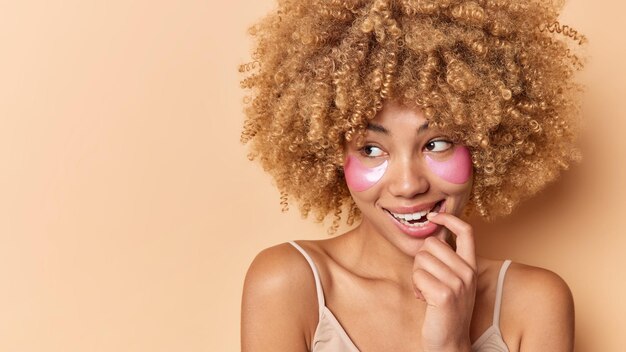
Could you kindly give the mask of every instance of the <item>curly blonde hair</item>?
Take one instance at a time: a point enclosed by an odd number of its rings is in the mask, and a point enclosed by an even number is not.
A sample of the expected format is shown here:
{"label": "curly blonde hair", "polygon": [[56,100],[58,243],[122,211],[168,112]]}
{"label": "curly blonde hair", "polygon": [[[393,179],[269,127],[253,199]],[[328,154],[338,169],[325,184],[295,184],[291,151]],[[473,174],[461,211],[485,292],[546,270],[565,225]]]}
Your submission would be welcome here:
{"label": "curly blonde hair", "polygon": [[475,209],[488,220],[509,214],[520,201],[536,193],[581,156],[575,145],[578,126],[578,99],[581,86],[574,80],[575,72],[584,66],[570,44],[582,44],[586,37],[556,21],[561,3],[506,0],[279,0],[278,9],[250,28],[250,34],[256,39],[252,62],[240,66],[240,71],[248,75],[240,84],[250,92],[244,100],[246,119],[241,137],[242,143],[251,143],[249,159],[259,158],[263,168],[272,175],[280,192],[283,210],[287,210],[289,198],[297,200],[304,218],[313,211],[320,223],[330,214],[335,216],[329,232],[334,234],[345,210],[349,225],[361,216],[345,184],[342,167],[344,143],[363,135],[366,125],[389,99],[406,106],[421,109],[432,126],[444,131],[456,142],[466,145],[471,151],[475,177],[468,210]]}

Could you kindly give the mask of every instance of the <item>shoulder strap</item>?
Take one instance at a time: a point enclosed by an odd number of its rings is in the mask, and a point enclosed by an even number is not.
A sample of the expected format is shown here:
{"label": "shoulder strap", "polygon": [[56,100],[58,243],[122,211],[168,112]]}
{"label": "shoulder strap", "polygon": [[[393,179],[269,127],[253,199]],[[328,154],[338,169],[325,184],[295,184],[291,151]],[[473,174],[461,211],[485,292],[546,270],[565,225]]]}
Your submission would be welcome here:
{"label": "shoulder strap", "polygon": [[499,330],[500,316],[501,306],[503,290],[503,285],[506,272],[508,268],[512,261],[507,259],[503,263],[500,270],[498,278],[496,296],[494,311],[493,320],[493,325],[497,326]]}
{"label": "shoulder strap", "polygon": [[314,262],[307,252],[299,245],[293,241],[288,242],[297,249],[305,258],[309,264],[313,272],[317,294],[318,303],[319,307],[318,306],[320,316],[321,316],[323,308],[325,305],[324,295],[318,270]]}

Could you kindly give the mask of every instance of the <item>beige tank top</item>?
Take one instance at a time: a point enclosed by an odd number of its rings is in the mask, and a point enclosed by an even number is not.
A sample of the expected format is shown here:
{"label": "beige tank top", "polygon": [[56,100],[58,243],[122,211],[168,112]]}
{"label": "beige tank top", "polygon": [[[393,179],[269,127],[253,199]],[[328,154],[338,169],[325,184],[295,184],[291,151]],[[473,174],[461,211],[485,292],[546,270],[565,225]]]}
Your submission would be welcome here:
{"label": "beige tank top", "polygon": [[[320,278],[317,268],[313,261],[306,251],[294,241],[288,242],[295,247],[305,257],[313,272],[319,305],[319,320],[312,343],[312,352],[360,352],[331,311],[325,305],[325,301]],[[510,260],[505,260],[502,265],[499,274],[497,285],[495,305],[492,325],[473,343],[471,347],[473,352],[510,352],[502,337],[499,325],[499,320],[502,295],[502,290],[505,274],[511,262]]]}

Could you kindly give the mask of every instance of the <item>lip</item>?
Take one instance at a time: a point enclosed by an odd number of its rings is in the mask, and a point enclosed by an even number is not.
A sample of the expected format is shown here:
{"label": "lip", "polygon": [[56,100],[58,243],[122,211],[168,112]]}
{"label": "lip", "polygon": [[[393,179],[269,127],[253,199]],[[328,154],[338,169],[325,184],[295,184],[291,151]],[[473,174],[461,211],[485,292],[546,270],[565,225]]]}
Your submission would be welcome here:
{"label": "lip", "polygon": [[[422,227],[410,227],[401,223],[392,215],[389,212],[390,209],[386,209],[385,213],[396,226],[397,228],[405,234],[414,238],[425,238],[432,235],[438,231],[441,225],[430,222]],[[394,212],[399,209],[409,209],[407,213],[419,211],[422,209],[429,209],[440,201],[436,201],[438,202],[431,203],[430,207],[426,207],[422,204],[419,208],[415,207],[403,208],[394,208]],[[445,211],[445,200],[443,200],[439,211],[440,213]],[[417,209],[419,210],[412,210]]]}

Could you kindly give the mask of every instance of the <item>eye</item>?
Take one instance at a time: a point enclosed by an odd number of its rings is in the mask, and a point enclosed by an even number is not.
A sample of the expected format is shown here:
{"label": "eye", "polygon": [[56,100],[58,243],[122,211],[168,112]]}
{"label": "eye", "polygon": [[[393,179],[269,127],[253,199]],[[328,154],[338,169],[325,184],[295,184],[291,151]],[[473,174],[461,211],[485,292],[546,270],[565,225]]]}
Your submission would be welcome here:
{"label": "eye", "polygon": [[378,157],[383,155],[383,153],[382,149],[375,146],[369,145],[365,146],[361,148],[361,153],[366,156],[369,157]]}
{"label": "eye", "polygon": [[454,143],[444,140],[434,140],[429,142],[428,142],[425,147],[428,151],[436,152],[440,152],[445,151],[451,148],[453,144]]}

